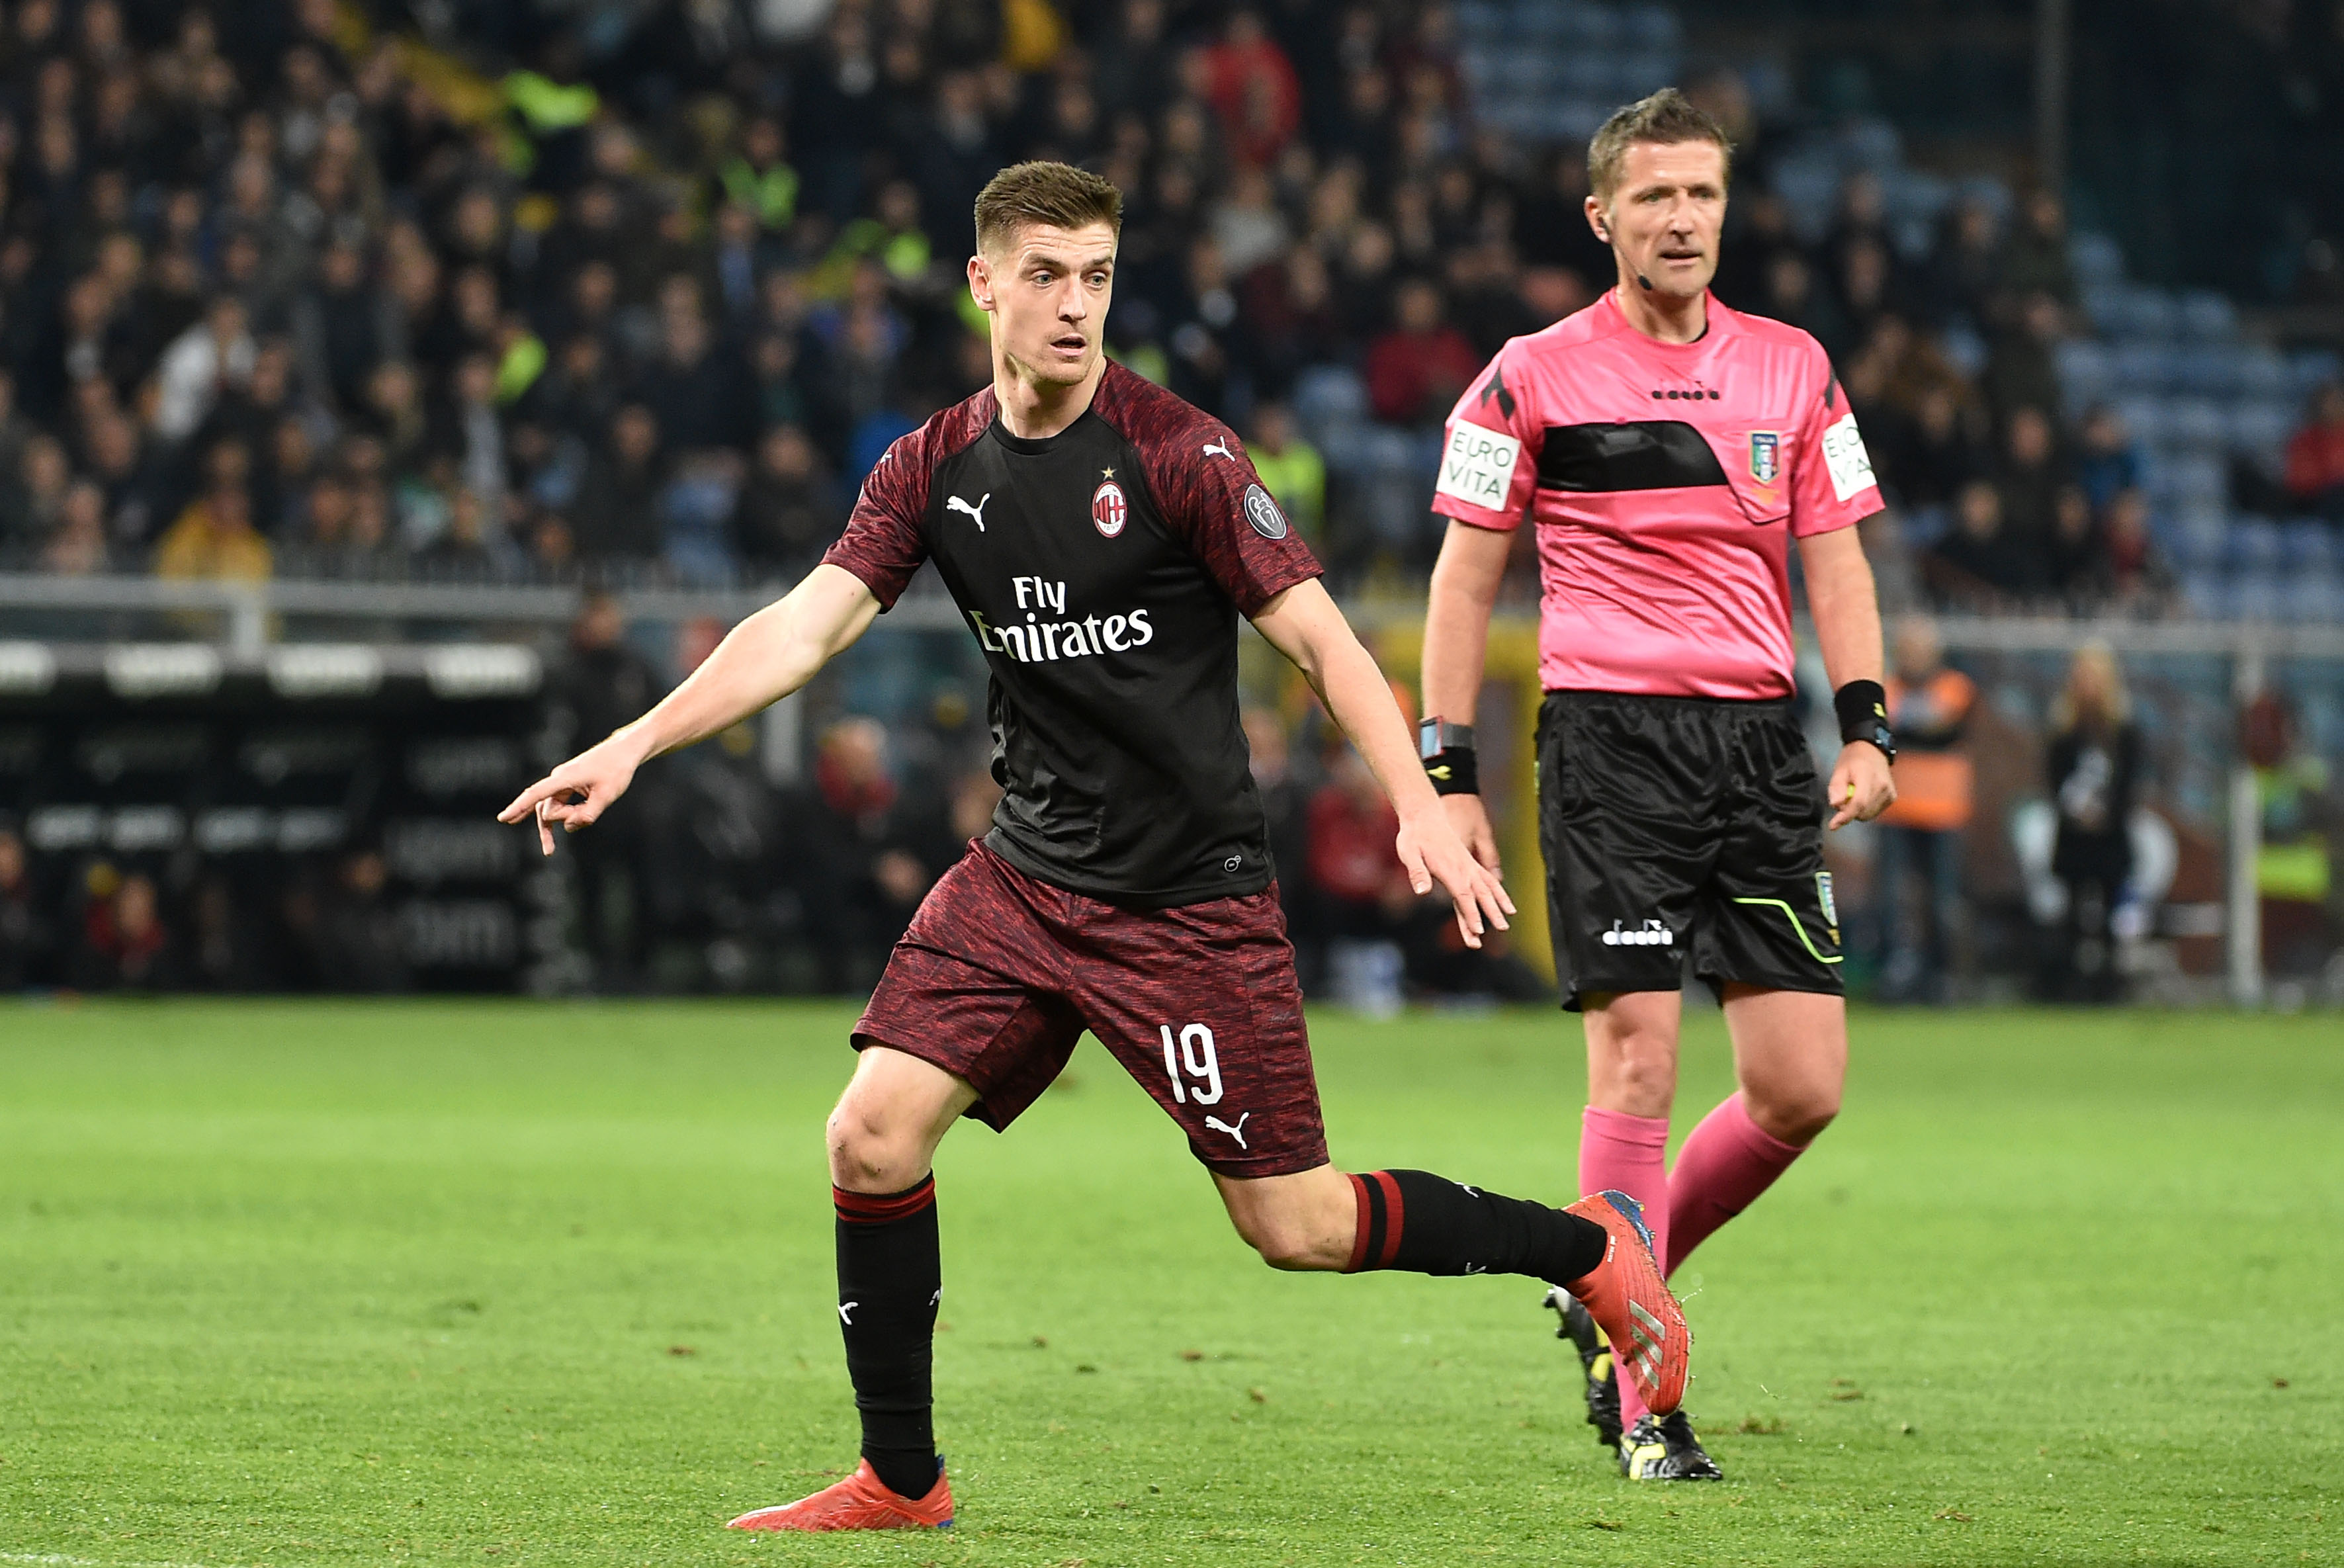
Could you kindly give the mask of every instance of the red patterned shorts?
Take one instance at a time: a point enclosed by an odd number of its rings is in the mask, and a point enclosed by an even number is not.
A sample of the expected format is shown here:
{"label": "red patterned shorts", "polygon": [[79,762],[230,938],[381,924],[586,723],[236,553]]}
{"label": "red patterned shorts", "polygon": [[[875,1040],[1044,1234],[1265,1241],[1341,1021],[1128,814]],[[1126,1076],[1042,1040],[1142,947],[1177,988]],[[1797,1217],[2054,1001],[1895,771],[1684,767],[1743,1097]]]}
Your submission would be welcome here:
{"label": "red patterned shorts", "polygon": [[1217,1173],[1251,1179],[1310,1169],[1329,1160],[1293,956],[1275,889],[1159,910],[1127,909],[1046,884],[1020,873],[979,843],[932,888],[900,942],[854,1033],[855,1048],[878,1043],[925,1060],[967,1081],[981,1097],[969,1115],[1003,1130],[1057,1077],[1086,1027],[1187,1135],[1195,1158]]}

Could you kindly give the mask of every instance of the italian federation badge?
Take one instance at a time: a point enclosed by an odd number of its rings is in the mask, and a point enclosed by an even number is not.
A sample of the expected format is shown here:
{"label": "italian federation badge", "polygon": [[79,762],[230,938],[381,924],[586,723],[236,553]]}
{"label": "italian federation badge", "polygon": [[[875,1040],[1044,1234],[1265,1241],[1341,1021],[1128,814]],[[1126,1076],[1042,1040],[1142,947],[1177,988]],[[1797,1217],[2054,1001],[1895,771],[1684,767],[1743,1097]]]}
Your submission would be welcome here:
{"label": "italian federation badge", "polygon": [[1750,472],[1757,482],[1763,485],[1772,485],[1779,475],[1780,434],[1773,431],[1753,431],[1750,437]]}

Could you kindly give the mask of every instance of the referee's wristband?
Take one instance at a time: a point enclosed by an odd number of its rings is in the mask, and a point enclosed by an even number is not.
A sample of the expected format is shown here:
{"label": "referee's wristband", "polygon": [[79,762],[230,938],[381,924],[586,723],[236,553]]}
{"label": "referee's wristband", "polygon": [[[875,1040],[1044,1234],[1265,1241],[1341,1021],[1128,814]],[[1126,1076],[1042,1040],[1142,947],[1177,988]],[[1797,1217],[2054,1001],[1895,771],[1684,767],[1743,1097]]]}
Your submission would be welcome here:
{"label": "referee's wristband", "polygon": [[1422,719],[1419,724],[1420,756],[1438,795],[1479,794],[1478,770],[1472,725],[1450,723],[1436,715]]}
{"label": "referee's wristband", "polygon": [[1426,773],[1438,795],[1479,794],[1477,757],[1473,748],[1451,746],[1422,760]]}
{"label": "referee's wristband", "polygon": [[1835,691],[1834,703],[1844,743],[1864,742],[1874,744],[1893,761],[1894,754],[1893,736],[1887,719],[1884,690],[1880,682],[1859,680],[1847,683]]}

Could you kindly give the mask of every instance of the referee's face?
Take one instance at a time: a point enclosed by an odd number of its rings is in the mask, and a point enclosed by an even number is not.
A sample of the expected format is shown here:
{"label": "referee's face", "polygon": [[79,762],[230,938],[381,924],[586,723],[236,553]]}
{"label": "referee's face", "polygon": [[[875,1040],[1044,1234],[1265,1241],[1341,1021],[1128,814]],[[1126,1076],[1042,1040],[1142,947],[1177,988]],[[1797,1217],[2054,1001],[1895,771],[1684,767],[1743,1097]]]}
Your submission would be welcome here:
{"label": "referee's face", "polygon": [[1019,229],[1015,242],[996,255],[978,254],[969,263],[969,284],[975,302],[990,313],[996,365],[1032,383],[1068,386],[1081,383],[1098,368],[1103,351],[1103,328],[1111,298],[1116,238],[1112,227],[1103,223],[1070,229],[1036,224]]}
{"label": "referee's face", "polygon": [[1723,151],[1711,141],[1632,144],[1625,149],[1618,182],[1607,198],[1588,197],[1586,211],[1598,237],[1611,245],[1619,259],[1622,288],[1635,288],[1640,274],[1655,292],[1689,299],[1707,289],[1716,271],[1726,199],[1726,167]]}

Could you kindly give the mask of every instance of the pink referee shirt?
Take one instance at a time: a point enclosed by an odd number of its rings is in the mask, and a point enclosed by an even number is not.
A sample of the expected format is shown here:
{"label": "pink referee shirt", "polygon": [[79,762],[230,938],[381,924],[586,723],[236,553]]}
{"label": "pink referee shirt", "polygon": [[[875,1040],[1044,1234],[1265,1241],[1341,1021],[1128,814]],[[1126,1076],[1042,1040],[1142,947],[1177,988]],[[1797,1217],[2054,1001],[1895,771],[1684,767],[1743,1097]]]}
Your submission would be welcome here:
{"label": "pink referee shirt", "polygon": [[1541,680],[1545,688],[1753,700],[1782,697],[1793,691],[1788,540],[1852,526],[1883,507],[1856,421],[1821,346],[1803,330],[1707,301],[1707,331],[1692,344],[1660,343],[1632,328],[1609,290],[1595,303],[1538,333],[1510,340],[1451,413],[1436,486],[1435,511],[1471,526],[1510,531],[1527,517],[1536,527],[1541,581]]}

